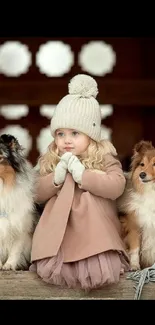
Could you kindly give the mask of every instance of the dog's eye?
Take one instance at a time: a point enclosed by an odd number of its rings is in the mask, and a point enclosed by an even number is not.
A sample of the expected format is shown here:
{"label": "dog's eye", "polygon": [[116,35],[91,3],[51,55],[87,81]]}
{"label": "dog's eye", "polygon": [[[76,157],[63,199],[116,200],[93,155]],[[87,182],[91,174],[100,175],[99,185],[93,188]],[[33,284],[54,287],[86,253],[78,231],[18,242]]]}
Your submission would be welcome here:
{"label": "dog's eye", "polygon": [[144,167],[144,163],[140,163],[140,166]]}

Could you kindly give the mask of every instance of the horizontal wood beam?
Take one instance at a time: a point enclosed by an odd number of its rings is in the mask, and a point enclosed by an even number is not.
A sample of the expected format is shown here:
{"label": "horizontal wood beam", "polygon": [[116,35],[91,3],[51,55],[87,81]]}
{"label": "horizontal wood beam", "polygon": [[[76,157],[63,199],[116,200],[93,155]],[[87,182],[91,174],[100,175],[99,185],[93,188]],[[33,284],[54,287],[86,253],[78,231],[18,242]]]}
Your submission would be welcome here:
{"label": "horizontal wood beam", "polygon": [[[46,300],[61,300],[65,299],[72,300],[77,300],[88,299],[94,300],[98,299],[109,300],[133,300],[134,298],[135,291],[134,287],[135,283],[131,280],[126,280],[127,274],[121,277],[119,284],[108,286],[103,289],[94,290],[87,293],[81,290],[76,290],[58,287],[47,284],[37,277],[36,273],[25,271],[19,271],[15,272],[11,271],[0,271],[0,300],[10,300],[14,299],[23,300]],[[155,300],[155,283],[149,283],[144,285],[140,299]]]}
{"label": "horizontal wood beam", "polygon": [[[43,104],[57,104],[62,97],[67,94],[67,86],[70,79],[63,79],[59,80],[56,78],[43,81],[27,81],[12,79],[14,80],[6,80],[0,81],[0,105],[15,104],[26,104],[30,106],[37,106]],[[144,79],[138,80],[104,79],[100,78],[96,78],[99,88],[99,92],[98,99],[101,104],[123,105],[136,106],[155,106],[155,80]]]}

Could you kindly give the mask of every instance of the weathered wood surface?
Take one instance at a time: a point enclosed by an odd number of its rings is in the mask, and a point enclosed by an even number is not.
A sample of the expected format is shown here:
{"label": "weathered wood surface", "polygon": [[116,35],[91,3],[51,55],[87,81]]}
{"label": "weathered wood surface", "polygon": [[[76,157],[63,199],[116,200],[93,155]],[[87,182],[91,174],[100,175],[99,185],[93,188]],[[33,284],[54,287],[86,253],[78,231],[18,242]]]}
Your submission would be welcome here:
{"label": "weathered wood surface", "polygon": [[[27,271],[19,271],[15,272],[11,271],[0,271],[0,300],[11,300],[15,299],[20,300],[76,300],[95,300],[99,299],[104,300],[133,300],[135,292],[134,287],[134,281],[126,279],[127,274],[121,278],[121,281],[116,285],[109,286],[102,289],[94,290],[88,293],[81,290],[75,290],[66,288],[62,288],[50,285],[45,283],[41,280],[38,277],[35,273]],[[155,283],[148,283],[150,284],[145,284],[142,292],[141,299],[155,300]]]}

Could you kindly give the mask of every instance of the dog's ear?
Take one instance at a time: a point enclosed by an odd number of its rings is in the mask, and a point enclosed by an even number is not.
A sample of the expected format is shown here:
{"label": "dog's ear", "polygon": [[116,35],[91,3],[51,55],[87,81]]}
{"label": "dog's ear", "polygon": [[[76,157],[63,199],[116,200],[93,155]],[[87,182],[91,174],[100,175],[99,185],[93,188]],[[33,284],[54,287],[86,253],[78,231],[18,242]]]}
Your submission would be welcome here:
{"label": "dog's ear", "polygon": [[138,142],[135,146],[133,150],[134,152],[134,154],[139,153],[141,154],[142,153],[146,152],[147,150],[151,150],[155,148],[153,147],[152,142],[146,141],[141,140],[143,141]]}
{"label": "dog's ear", "polygon": [[15,151],[22,149],[17,139],[13,136],[9,134],[2,134],[0,137],[0,141],[7,146],[12,150],[16,150]]}

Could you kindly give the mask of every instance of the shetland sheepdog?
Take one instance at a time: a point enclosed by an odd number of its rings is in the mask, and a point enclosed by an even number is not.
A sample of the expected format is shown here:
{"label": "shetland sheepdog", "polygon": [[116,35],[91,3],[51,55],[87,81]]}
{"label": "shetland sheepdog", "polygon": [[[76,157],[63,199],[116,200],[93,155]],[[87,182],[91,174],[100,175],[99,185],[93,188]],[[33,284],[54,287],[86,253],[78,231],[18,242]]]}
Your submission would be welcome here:
{"label": "shetland sheepdog", "polygon": [[135,145],[133,156],[132,156],[130,172],[126,175],[127,181],[124,193],[117,201],[121,224],[122,224],[122,235],[124,239],[128,253],[129,253],[131,271],[151,266],[155,261],[155,149],[150,141],[141,141]]}
{"label": "shetland sheepdog", "polygon": [[32,166],[23,155],[23,149],[15,137],[11,135],[4,134],[0,136],[0,269],[5,270],[28,269],[30,261],[31,245],[32,237],[37,218],[34,202],[34,195],[35,173]]}

